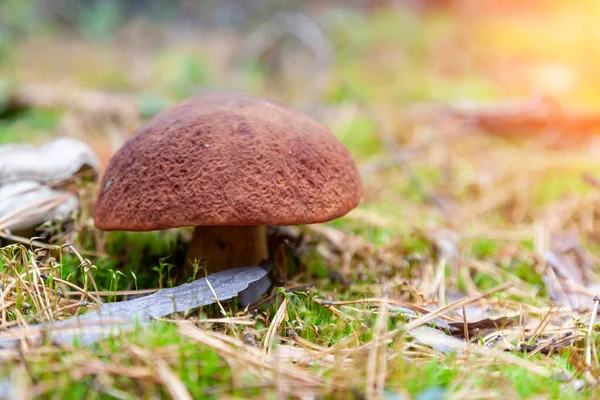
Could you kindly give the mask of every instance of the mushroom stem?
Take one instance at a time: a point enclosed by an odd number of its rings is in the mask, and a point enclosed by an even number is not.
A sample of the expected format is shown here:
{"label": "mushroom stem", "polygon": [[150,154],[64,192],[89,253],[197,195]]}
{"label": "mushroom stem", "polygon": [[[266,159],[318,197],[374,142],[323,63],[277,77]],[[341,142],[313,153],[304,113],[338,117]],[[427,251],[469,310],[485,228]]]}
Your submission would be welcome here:
{"label": "mushroom stem", "polygon": [[203,259],[209,273],[213,273],[237,267],[256,265],[268,258],[266,226],[199,226],[195,228],[193,237],[188,249],[186,265],[190,265],[197,260]]}

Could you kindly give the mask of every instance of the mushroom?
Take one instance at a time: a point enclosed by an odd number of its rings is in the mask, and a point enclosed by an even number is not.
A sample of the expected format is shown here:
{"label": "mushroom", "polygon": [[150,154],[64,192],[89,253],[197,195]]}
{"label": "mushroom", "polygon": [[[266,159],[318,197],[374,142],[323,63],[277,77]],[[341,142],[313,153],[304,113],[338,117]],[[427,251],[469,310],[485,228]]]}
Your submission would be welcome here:
{"label": "mushroom", "polygon": [[95,208],[95,225],[102,230],[144,231],[193,226],[195,231],[188,250],[187,263],[197,258],[203,258],[210,273],[242,266],[255,265],[268,258],[266,225],[289,225],[325,222],[342,216],[358,205],[362,194],[362,186],[357,169],[348,151],[329,130],[311,118],[275,101],[239,94],[214,94],[189,99],[157,115],[137,130],[111,159],[102,180]]}

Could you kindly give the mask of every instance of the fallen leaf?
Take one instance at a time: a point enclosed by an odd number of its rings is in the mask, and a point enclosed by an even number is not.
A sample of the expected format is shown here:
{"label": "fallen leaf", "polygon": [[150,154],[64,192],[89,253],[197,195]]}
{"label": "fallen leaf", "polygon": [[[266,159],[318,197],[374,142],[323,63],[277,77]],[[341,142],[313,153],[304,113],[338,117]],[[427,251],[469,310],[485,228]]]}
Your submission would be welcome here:
{"label": "fallen leaf", "polygon": [[[487,335],[493,331],[501,330],[514,325],[514,319],[503,317],[495,319],[486,318],[482,320],[471,322],[467,321],[466,324],[468,332],[470,338]],[[454,336],[465,337],[465,322],[450,322],[449,325]]]}
{"label": "fallen leaf", "polygon": [[595,285],[586,278],[593,275],[593,264],[587,251],[582,247],[576,234],[571,231],[553,235],[551,247],[544,255],[548,267],[544,275],[543,280],[552,299],[556,302],[575,310],[582,310],[591,309],[593,304],[589,289]]}
{"label": "fallen leaf", "polygon": [[275,356],[278,359],[282,361],[289,361],[296,363],[312,366],[319,360],[323,363],[332,364],[335,362],[335,355],[329,354],[322,356],[318,352],[299,347],[287,345],[280,345],[276,347]]}
{"label": "fallen leaf", "polygon": [[452,336],[448,335],[441,331],[427,326],[422,326],[409,330],[407,333],[420,343],[428,346],[441,353],[463,353],[465,349],[465,341]]}

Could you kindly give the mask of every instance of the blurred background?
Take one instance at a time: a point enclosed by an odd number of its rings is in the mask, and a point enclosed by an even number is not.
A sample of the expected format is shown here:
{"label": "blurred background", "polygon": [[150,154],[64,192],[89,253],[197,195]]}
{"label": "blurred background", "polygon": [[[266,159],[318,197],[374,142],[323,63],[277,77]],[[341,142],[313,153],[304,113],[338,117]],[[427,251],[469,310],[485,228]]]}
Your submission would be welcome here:
{"label": "blurred background", "polygon": [[567,193],[595,190],[580,176],[595,170],[598,148],[595,134],[599,125],[600,39],[600,3],[595,1],[431,0],[277,1],[47,0],[1,0],[0,5],[0,144],[16,141],[41,142],[55,136],[73,136],[91,144],[105,166],[110,156],[143,121],[175,102],[194,95],[218,91],[239,91],[279,99],[327,124],[351,150],[361,168],[366,189],[365,202],[356,215],[372,224],[385,224],[378,218],[419,219],[455,226],[485,215],[496,224],[533,221],[537,210]]}
{"label": "blurred background", "polygon": [[[596,44],[600,35],[597,19],[600,12],[597,2],[585,0],[572,4],[552,0],[518,1],[433,0],[263,1],[59,0],[54,1],[6,0],[0,1],[0,75],[5,104],[12,92],[29,85],[52,85],[54,90],[80,89],[134,95],[143,118],[151,115],[165,105],[202,92],[236,90],[278,98],[313,114],[330,124],[346,140],[363,141],[365,157],[377,147],[374,132],[383,119],[388,130],[402,140],[407,130],[397,126],[400,113],[415,102],[477,102],[547,94],[570,108],[594,109],[600,96],[595,84],[600,76],[596,63],[600,52]],[[18,130],[30,129],[31,138],[67,124],[65,115],[40,110],[24,119]],[[3,141],[17,128],[3,124]]]}
{"label": "blurred background", "polygon": [[[280,308],[281,291],[271,297],[272,304],[252,317],[256,334],[246,347],[273,341],[280,326],[282,336],[303,338],[305,349],[324,351],[309,367],[328,392],[340,390],[338,398],[362,398],[362,386],[387,392],[385,398],[439,398],[438,392],[420,396],[422,389],[442,383],[459,398],[518,398],[546,392],[556,399],[586,380],[588,394],[596,394],[600,365],[592,355],[588,319],[600,286],[600,22],[600,0],[203,0],[0,0],[0,145],[16,142],[41,144],[59,136],[86,141],[100,158],[100,171],[132,132],[162,109],[188,97],[211,92],[238,91],[278,99],[324,123],[349,148],[359,167],[365,190],[363,203],[344,217],[324,224],[288,228],[288,274],[275,284],[289,290]],[[96,291],[115,301],[143,289],[177,285],[177,266],[183,264],[191,229],[141,233],[101,232],[94,228],[92,209],[97,183],[76,178],[44,184],[54,189],[62,185],[81,198],[80,214],[64,226],[45,224],[34,232],[45,241],[34,245],[48,252],[29,251],[30,239],[6,233],[0,206],[1,329],[27,321],[53,320],[79,313],[88,303],[73,290],[67,303],[61,290],[51,296],[61,308],[49,314],[35,279],[25,285],[23,278],[43,265],[27,254],[38,254],[48,274],[88,289],[90,276]],[[62,364],[66,375],[32,375],[61,369],[34,352],[28,362],[21,350],[3,364],[10,373],[8,385],[29,379],[38,395],[52,389],[127,398],[124,389],[142,398],[159,398],[147,381],[125,374],[144,366],[149,377],[162,369],[144,360],[156,359],[171,365],[196,397],[224,394],[237,384],[237,372],[256,353],[230,347],[240,359],[219,373],[195,347],[180,347],[174,325],[158,325],[156,344],[145,345],[152,353],[133,352],[125,341],[116,357],[78,350]],[[409,350],[410,330],[392,345],[374,338],[386,331],[387,297],[438,309],[471,295],[484,301],[454,314],[456,326],[466,327],[468,318],[479,336],[480,318],[516,318],[510,348],[524,358],[516,363],[486,350],[500,346],[495,333],[481,348],[488,360],[456,357],[442,358],[444,342],[435,335],[416,350]],[[274,385],[273,396],[281,396],[278,371],[247,382],[257,397]],[[342,313],[315,301],[316,297],[332,300],[360,300]],[[336,356],[336,364],[329,364],[330,349],[354,348],[358,346],[351,362]],[[404,327],[405,306],[390,309],[390,327]],[[33,158],[51,170],[69,151]],[[47,243],[71,243],[55,257]],[[311,398],[301,378],[297,380],[298,398]],[[2,245],[14,239],[26,245],[18,251]],[[264,362],[275,369],[283,365],[278,357]],[[108,373],[96,371],[107,362],[116,364]],[[24,208],[19,192],[10,206]],[[0,173],[11,165],[0,156]],[[478,293],[490,290],[494,298],[482,299]],[[222,331],[241,333],[227,322]],[[223,316],[216,307],[204,316]],[[53,347],[46,357],[60,359]],[[155,351],[162,343],[176,343]],[[551,355],[563,345],[566,351]]]}

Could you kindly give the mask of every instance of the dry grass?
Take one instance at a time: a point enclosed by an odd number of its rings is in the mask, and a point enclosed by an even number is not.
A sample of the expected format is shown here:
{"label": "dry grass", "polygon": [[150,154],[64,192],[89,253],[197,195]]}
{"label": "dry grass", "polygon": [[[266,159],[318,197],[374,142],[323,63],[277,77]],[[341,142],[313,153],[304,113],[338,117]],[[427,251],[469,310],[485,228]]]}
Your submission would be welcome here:
{"label": "dry grass", "polygon": [[[262,308],[254,316],[235,312],[231,305],[221,305],[215,316],[225,314],[226,318],[177,319],[177,334],[217,353],[232,370],[253,376],[251,384],[243,377],[233,377],[229,385],[207,388],[205,393],[220,396],[236,387],[235,393],[267,390],[278,396],[304,398],[363,390],[367,398],[382,398],[384,389],[403,392],[407,371],[436,362],[447,362],[459,377],[451,382],[448,390],[457,398],[468,392],[475,370],[492,372],[501,366],[520,368],[527,380],[533,376],[561,381],[564,386],[582,381],[590,391],[597,383],[599,368],[594,331],[594,283],[597,279],[594,254],[574,239],[593,240],[598,196],[592,189],[589,194],[555,201],[544,207],[534,207],[517,186],[524,173],[536,179],[538,157],[522,162],[519,177],[510,165],[485,170],[502,183],[502,202],[486,191],[455,201],[455,215],[470,215],[476,203],[486,212],[470,217],[452,218],[452,223],[442,228],[402,219],[391,222],[377,210],[364,208],[346,218],[344,229],[331,226],[310,226],[303,230],[306,243],[300,256],[310,264],[316,256],[352,284],[343,287],[327,284],[325,280],[302,279],[310,285],[309,290],[273,293],[274,306]],[[16,244],[2,249],[3,264],[1,305],[3,337],[11,337],[12,328],[34,329],[32,324],[69,318],[114,292],[98,290],[93,277],[96,268],[91,261],[82,257],[74,244],[31,251],[27,245]],[[173,370],[179,359],[164,348],[145,348],[128,343],[126,353],[100,361],[97,355],[83,356],[87,349],[56,348],[49,343],[40,346],[23,340],[17,349],[3,350],[1,357],[24,365],[50,360],[55,352],[79,354],[68,365],[48,366],[54,375],[70,371],[67,375],[76,382],[86,376],[103,377],[105,388],[119,387],[115,380],[120,375],[142,385],[161,385],[172,398],[191,398],[188,390]],[[420,162],[437,169],[434,160],[443,145],[447,162],[457,156],[453,148],[437,143],[421,153]],[[73,277],[61,273],[61,255],[66,252],[75,255],[81,287],[69,282]],[[351,229],[357,225],[367,230],[390,229],[392,240],[380,245]],[[519,217],[498,228],[486,219],[507,212],[506,204],[525,208]],[[30,379],[27,390],[40,395],[57,389],[55,385]],[[474,253],[474,240],[489,238],[497,249],[484,255]],[[496,387],[488,393],[475,386],[483,398],[505,396],[510,390]],[[328,328],[320,324],[332,324],[336,338],[322,337],[319,330]],[[422,325],[437,327],[439,335],[429,339],[430,332],[417,330]],[[573,241],[562,248],[550,238]],[[549,251],[561,261],[550,266]],[[298,312],[309,305],[313,308],[312,315]],[[448,352],[455,354],[452,362],[445,361]],[[567,362],[567,369],[556,362],[558,358]],[[567,300],[575,296],[579,309]],[[574,280],[572,267],[580,271]],[[491,284],[498,285],[487,290],[480,289]],[[536,149],[541,154],[554,150]],[[509,226],[519,226],[512,233]]]}
{"label": "dry grass", "polygon": [[[365,185],[364,204],[342,219],[329,224],[286,229],[288,257],[279,265],[289,274],[260,306],[245,312],[230,302],[162,320],[146,330],[139,329],[89,347],[28,342],[25,338],[38,324],[72,318],[97,303],[155,291],[157,278],[136,280],[113,271],[141,276],[171,254],[166,249],[153,251],[154,238],[105,235],[94,230],[88,203],[72,229],[62,234],[58,246],[12,237],[19,243],[0,248],[0,340],[19,338],[18,345],[0,349],[0,357],[11,394],[27,392],[30,396],[93,395],[123,398],[162,396],[183,399],[205,396],[220,398],[380,398],[416,395],[439,387],[447,398],[511,398],[519,396],[556,397],[561,394],[585,397],[594,395],[600,375],[597,346],[598,237],[600,194],[592,172],[600,170],[598,139],[593,136],[567,143],[549,129],[521,138],[493,136],[458,121],[430,113],[429,105],[397,107],[386,89],[371,95],[356,82],[352,95],[336,106],[316,104],[311,111],[333,127],[358,160]],[[59,89],[41,85],[43,98],[33,93],[41,87],[27,84],[12,97],[29,107],[61,107],[61,132],[84,138],[107,154],[138,119],[135,96],[118,97],[71,87],[63,97]],[[428,48],[440,51],[431,62],[441,70],[457,68],[443,44],[452,39],[462,44],[466,29],[490,35],[487,27],[475,24],[463,29],[458,22],[447,39],[435,36]],[[351,60],[331,67],[332,80],[372,74],[375,82],[391,72],[366,62],[353,71]],[[373,16],[373,41],[385,31],[386,16]],[[18,214],[0,220],[0,238],[10,238],[1,225]],[[375,128],[355,131],[367,118]],[[122,117],[114,117],[122,100],[127,106]],[[375,59],[382,50],[373,43],[370,53]],[[160,269],[160,282],[168,282],[168,273]],[[232,49],[242,41],[239,37],[227,42]],[[482,51],[476,39],[468,48]],[[17,52],[25,61],[30,48]]]}

